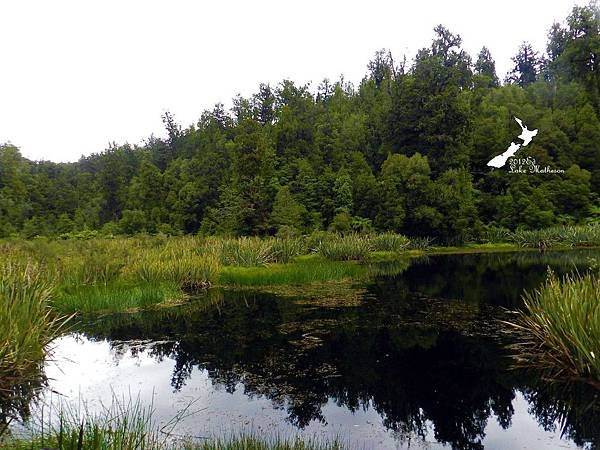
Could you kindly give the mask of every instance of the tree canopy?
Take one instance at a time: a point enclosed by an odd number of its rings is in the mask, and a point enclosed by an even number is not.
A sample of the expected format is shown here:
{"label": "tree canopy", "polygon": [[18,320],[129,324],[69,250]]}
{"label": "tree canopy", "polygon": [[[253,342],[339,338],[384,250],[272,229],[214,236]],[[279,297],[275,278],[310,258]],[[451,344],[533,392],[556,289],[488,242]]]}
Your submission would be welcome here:
{"label": "tree canopy", "polygon": [[[462,47],[461,37],[441,25],[435,27],[431,44],[421,49],[411,63],[394,59],[389,50],[376,51],[361,82],[356,86],[344,80],[324,80],[315,90],[286,79],[274,87],[263,83],[248,99],[237,95],[229,112],[220,104],[202,113],[198,122],[183,129],[169,112],[163,116],[166,138],[151,137],[142,145],[116,145],[73,163],[34,162],[22,157],[17,147],[8,143],[0,145],[0,236],[53,236],[84,230],[102,230],[108,233],[223,233],[237,235],[261,235],[287,232],[304,233],[324,229],[340,231],[373,230],[432,236],[445,240],[462,239],[492,227],[531,228],[586,221],[599,206],[600,180],[600,11],[595,1],[586,6],[576,6],[563,23],[552,24],[543,54],[525,42],[515,52],[512,70],[501,84],[490,49],[483,47],[474,61]],[[534,158],[538,166],[561,169],[560,173],[511,173],[508,167],[493,169],[485,165],[488,160],[504,151],[521,132],[514,116],[539,133],[528,146],[521,149],[515,158]]]}

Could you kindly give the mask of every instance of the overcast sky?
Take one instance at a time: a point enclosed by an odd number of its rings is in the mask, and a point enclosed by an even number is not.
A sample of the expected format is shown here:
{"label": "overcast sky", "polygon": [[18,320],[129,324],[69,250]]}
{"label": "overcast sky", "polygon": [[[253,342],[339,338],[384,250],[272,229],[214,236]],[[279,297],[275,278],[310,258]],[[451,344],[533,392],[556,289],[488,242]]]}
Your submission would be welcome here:
{"label": "overcast sky", "polygon": [[104,150],[110,142],[138,144],[151,134],[163,136],[160,115],[169,109],[183,126],[196,122],[202,111],[221,101],[228,107],[234,94],[251,95],[260,82],[277,83],[286,77],[300,83],[312,81],[314,88],[325,76],[335,81],[341,74],[356,85],[366,73],[366,64],[377,49],[390,48],[397,61],[405,53],[410,61],[418,48],[430,45],[434,25],[441,23],[463,37],[463,46],[474,58],[482,45],[487,45],[495,59],[499,76],[503,78],[520,43],[527,39],[539,50],[544,50],[547,30],[554,21],[564,19],[575,3],[571,0],[437,1],[430,0],[408,1],[253,1],[99,1],[20,1],[0,2],[0,143],[9,141],[18,146],[26,158],[58,161],[76,161],[80,156]]}

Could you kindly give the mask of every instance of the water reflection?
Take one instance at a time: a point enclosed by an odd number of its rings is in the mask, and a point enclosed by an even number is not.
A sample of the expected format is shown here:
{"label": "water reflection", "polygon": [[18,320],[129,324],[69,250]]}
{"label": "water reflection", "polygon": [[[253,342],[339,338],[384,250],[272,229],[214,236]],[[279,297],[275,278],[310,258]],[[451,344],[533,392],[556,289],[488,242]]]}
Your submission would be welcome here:
{"label": "water reflection", "polygon": [[359,301],[349,302],[326,293],[315,303],[301,299],[283,299],[274,295],[245,292],[215,292],[212,299],[203,298],[180,308],[107,318],[95,323],[82,325],[82,329],[90,339],[110,341],[115,352],[146,352],[158,360],[173,360],[171,386],[176,391],[181,390],[201,368],[213,382],[231,393],[243,386],[244,396],[268,398],[274,407],[285,410],[289,422],[301,429],[316,421],[325,422],[324,408],[332,402],[352,412],[373,408],[386,428],[400,434],[431,438],[457,449],[483,449],[490,420],[503,429],[511,429],[515,415],[514,402],[518,391],[523,393],[542,429],[559,428],[565,437],[580,445],[600,445],[598,404],[588,388],[581,385],[566,391],[539,383],[531,374],[510,370],[504,344],[510,340],[497,320],[506,314],[504,308],[518,307],[521,293],[538,285],[544,278],[548,264],[560,273],[578,267],[584,271],[588,252],[566,254],[516,254],[441,256],[416,261],[401,274],[394,276],[380,276],[360,292]]}

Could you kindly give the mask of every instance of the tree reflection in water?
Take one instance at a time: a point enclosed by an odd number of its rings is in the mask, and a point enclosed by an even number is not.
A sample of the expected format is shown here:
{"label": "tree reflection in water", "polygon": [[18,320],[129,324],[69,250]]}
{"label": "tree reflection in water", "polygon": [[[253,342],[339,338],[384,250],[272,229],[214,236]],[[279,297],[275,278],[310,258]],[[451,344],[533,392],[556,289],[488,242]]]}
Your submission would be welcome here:
{"label": "tree reflection in water", "polygon": [[232,392],[241,384],[247,396],[263,396],[287,411],[289,421],[301,429],[313,421],[324,421],[323,408],[330,401],[354,411],[371,406],[378,412],[385,427],[403,434],[414,434],[425,437],[432,423],[436,440],[458,449],[481,449],[488,421],[495,420],[504,429],[510,428],[514,412],[512,404],[517,391],[523,392],[541,426],[550,429],[560,422],[564,434],[579,444],[600,442],[598,403],[583,386],[565,390],[535,381],[540,378],[512,370],[504,346],[511,338],[501,332],[502,307],[518,307],[520,292],[534,287],[542,281],[549,263],[559,272],[573,269],[573,261],[554,255],[519,255],[470,255],[458,257],[436,257],[413,264],[401,275],[380,277],[363,291],[358,302],[321,301],[316,304],[257,293],[212,293],[218,299],[204,300],[176,309],[144,313],[133,316],[119,316],[83,327],[91,338],[115,341],[148,340],[147,350],[157,358],[169,357],[176,361],[171,383],[175,389],[180,389],[196,368],[205,369],[212,381]]}

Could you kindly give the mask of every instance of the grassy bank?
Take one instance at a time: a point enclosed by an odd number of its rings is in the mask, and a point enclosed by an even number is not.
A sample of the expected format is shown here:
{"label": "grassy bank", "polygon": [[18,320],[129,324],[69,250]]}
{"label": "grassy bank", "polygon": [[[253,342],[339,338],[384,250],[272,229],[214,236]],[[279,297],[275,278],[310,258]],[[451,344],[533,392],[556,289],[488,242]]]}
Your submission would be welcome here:
{"label": "grassy bank", "polygon": [[301,237],[231,238],[190,236],[174,237],[144,235],[132,237],[57,240],[35,239],[31,241],[9,240],[0,244],[10,259],[35,261],[43,269],[47,277],[55,280],[56,290],[52,303],[54,308],[64,313],[79,312],[88,313],[133,311],[158,305],[169,305],[178,303],[210,286],[293,286],[344,280],[363,280],[373,275],[372,264],[428,254],[469,253],[600,246],[600,226],[554,228],[549,230],[510,233],[502,230],[487,233],[480,242],[472,242],[460,247],[433,246],[434,240],[426,238],[410,238],[392,233],[373,235],[339,235],[323,232]]}
{"label": "grassy bank", "polygon": [[539,289],[525,295],[525,311],[519,313],[518,319],[510,325],[523,337],[514,347],[517,365],[521,367],[530,367],[543,370],[549,378],[564,379],[584,379],[600,389],[600,278],[596,273],[560,279],[550,274],[547,282]]}

